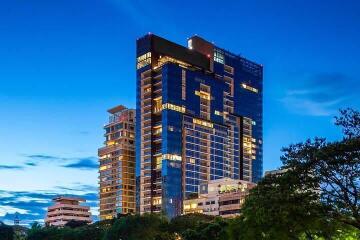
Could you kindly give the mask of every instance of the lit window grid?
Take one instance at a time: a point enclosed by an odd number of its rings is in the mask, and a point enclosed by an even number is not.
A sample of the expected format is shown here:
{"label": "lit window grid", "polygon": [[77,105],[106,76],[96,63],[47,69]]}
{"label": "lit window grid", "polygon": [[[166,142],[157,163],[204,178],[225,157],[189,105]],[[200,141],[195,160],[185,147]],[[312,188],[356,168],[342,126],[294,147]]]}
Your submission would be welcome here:
{"label": "lit window grid", "polygon": [[[253,158],[247,158],[245,154],[243,157],[244,176],[244,177],[250,179],[251,179],[251,159]],[[239,144],[235,144],[234,146],[229,149],[234,149],[231,151],[238,152],[239,150]],[[238,131],[231,131],[231,130],[228,132],[233,133],[229,135],[238,135]],[[238,138],[237,137],[233,140],[235,141],[229,141],[233,143],[238,142]],[[227,154],[231,156],[236,156],[236,154]],[[214,175],[214,177],[221,177],[223,176]],[[239,168],[234,167],[235,170],[238,170]],[[189,156],[192,158],[194,158],[194,156]],[[191,137],[196,138],[195,136],[191,136]],[[246,124],[247,120],[247,118],[245,121]],[[251,132],[251,129],[248,130]],[[219,144],[218,142],[217,144]]]}
{"label": "lit window grid", "polygon": [[[231,174],[235,175],[238,179],[239,175],[236,173],[239,172],[239,168],[233,166],[232,162],[234,161],[234,157],[240,158],[239,150],[232,148],[231,151],[227,151],[226,149],[230,149],[229,144],[222,143],[228,141],[228,135],[225,135],[222,142],[211,141],[210,154],[210,170],[209,172],[210,178],[215,179],[224,177],[224,175],[231,178]],[[186,163],[185,168],[185,192],[189,193],[193,191],[186,190],[190,187],[194,190],[198,189],[198,184],[190,184],[189,182],[199,183],[203,181],[200,176],[202,174],[205,174],[200,171],[205,168],[208,170],[208,167],[202,166],[199,164],[192,164]],[[186,135],[186,159],[190,158],[201,161],[209,161],[206,159],[201,159],[194,155],[189,155],[188,152],[193,152],[197,154],[202,153],[207,154],[208,151],[205,152],[192,150],[190,146],[192,145],[197,146],[208,147],[208,145],[194,143],[189,140],[194,139],[209,141],[208,138],[203,138],[192,136]],[[211,163],[223,165],[222,169],[213,168]],[[223,163],[218,163],[214,161],[214,157],[219,157],[223,159]],[[221,175],[212,174],[212,170],[221,170],[223,174]],[[191,165],[199,167],[199,171],[193,171],[189,166]],[[199,176],[198,178],[188,177],[186,173],[190,173],[192,175]],[[221,149],[213,147],[215,144],[225,146]],[[224,154],[221,155],[217,155],[214,153],[218,150]],[[228,152],[237,152],[239,154],[235,155]],[[228,157],[223,157],[225,152]],[[217,136],[215,133],[213,136]],[[239,167],[241,165],[238,163]]]}

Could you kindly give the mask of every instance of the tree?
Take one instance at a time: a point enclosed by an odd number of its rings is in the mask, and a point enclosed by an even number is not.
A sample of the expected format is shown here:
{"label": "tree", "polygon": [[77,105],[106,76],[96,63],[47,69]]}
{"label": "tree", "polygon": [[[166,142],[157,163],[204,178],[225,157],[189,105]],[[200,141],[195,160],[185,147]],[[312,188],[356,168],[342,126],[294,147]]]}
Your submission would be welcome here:
{"label": "tree", "polygon": [[166,239],[174,239],[174,234],[168,234],[168,225],[169,223],[166,217],[156,214],[146,214],[142,215],[128,215],[115,220],[114,224],[112,226],[105,235],[104,240],[116,240],[120,239],[125,240],[134,240],[141,239],[145,240]]}
{"label": "tree", "polygon": [[102,240],[104,233],[110,226],[106,220],[105,223],[96,223],[89,225],[82,226],[74,228],[66,227],[60,228],[47,226],[43,227],[39,223],[34,223],[28,233],[28,240],[84,240],[82,239],[91,240]]}
{"label": "tree", "polygon": [[239,225],[232,225],[231,232],[240,233],[237,237],[235,233],[229,234],[236,239],[298,239],[304,235],[309,239],[314,239],[318,236],[326,236],[330,234],[334,231],[323,216],[322,210],[318,204],[318,197],[310,192],[302,190],[300,183],[294,175],[286,173],[275,175],[267,175],[255,188],[251,190],[242,208],[242,216],[235,222]]}
{"label": "tree", "polygon": [[202,221],[199,222],[195,225],[186,229],[180,234],[184,240],[210,240],[208,239],[215,240],[225,240],[229,239],[228,236],[226,229],[228,224],[227,221],[221,218],[216,218],[211,221],[207,222],[206,221],[202,222]]}
{"label": "tree", "polygon": [[293,144],[283,149],[284,154],[281,159],[283,163],[282,172],[278,174],[266,176],[255,188],[251,190],[242,209],[242,216],[230,224],[229,230],[231,236],[235,239],[317,239],[321,237],[327,239],[345,239],[344,236],[358,234],[360,229],[359,207],[360,177],[360,130],[359,112],[349,109],[340,112],[335,124],[343,128],[344,136],[341,141],[329,142],[322,138],[316,138],[312,141],[308,140],[302,143]]}
{"label": "tree", "polygon": [[340,116],[334,118],[336,119],[335,125],[342,127],[343,132],[346,138],[358,138],[360,135],[360,112],[350,108],[346,109],[344,109],[340,110]]}
{"label": "tree", "polygon": [[13,240],[14,234],[13,228],[4,224],[5,223],[0,222],[0,240]]}
{"label": "tree", "polygon": [[313,190],[313,195],[318,195],[328,217],[341,223],[352,226],[360,230],[360,138],[360,113],[354,110],[348,109],[340,111],[341,115],[337,117],[335,124],[343,128],[344,136],[341,141],[328,142],[324,139],[317,138],[313,141],[308,140],[304,143],[296,144],[284,149],[285,153],[282,159],[285,167],[292,170],[293,174],[298,176],[304,186],[308,190]]}
{"label": "tree", "polygon": [[80,221],[72,220],[68,222],[64,225],[67,227],[74,228],[86,226],[88,223],[85,221]]}
{"label": "tree", "polygon": [[203,214],[197,213],[190,213],[192,214],[181,215],[176,217],[171,220],[170,224],[169,229],[171,232],[183,234],[182,233],[189,229],[195,229],[195,227],[201,224],[208,223],[214,221],[215,217]]}

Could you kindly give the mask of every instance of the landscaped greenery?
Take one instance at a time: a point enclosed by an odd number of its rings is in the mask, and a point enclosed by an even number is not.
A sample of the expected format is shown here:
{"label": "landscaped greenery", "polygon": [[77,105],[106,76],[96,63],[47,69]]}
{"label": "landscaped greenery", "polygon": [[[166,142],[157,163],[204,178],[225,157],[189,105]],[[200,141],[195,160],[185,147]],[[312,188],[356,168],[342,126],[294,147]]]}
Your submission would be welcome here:
{"label": "landscaped greenery", "polygon": [[[284,148],[282,159],[283,164],[282,171],[276,174],[267,175],[256,187],[252,189],[243,206],[241,216],[227,220],[218,217],[216,218],[200,214],[185,215],[169,220],[162,215],[146,214],[142,216],[136,215],[121,216],[114,220],[98,222],[90,225],[72,224],[64,228],[44,227],[34,223],[28,234],[28,240],[150,240],[154,239],[165,240],[179,239],[190,240],[226,240],[287,239],[302,239],[306,240],[315,239],[360,239],[360,135],[360,112],[349,109],[341,112],[340,117],[336,118],[336,125],[342,127],[344,135],[340,141],[329,142],[322,138],[318,138]],[[0,231],[10,235],[11,230],[4,226]]]}

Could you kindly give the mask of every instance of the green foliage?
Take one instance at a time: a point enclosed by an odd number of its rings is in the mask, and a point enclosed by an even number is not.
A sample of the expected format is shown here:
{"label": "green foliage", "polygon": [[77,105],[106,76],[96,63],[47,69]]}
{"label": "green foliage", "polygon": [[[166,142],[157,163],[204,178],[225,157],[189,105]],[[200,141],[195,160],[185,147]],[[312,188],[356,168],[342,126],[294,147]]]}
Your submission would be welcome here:
{"label": "green foliage", "polygon": [[193,214],[182,216],[175,218],[170,222],[167,218],[159,214],[146,214],[142,215],[131,215],[121,216],[117,219],[103,221],[88,225],[74,228],[66,227],[62,228],[48,227],[43,227],[37,223],[34,223],[29,231],[28,240],[113,240],[165,240],[174,240],[180,238],[186,240],[196,239],[198,240],[207,239],[222,240],[228,239],[226,230],[227,222],[220,218],[216,218],[201,214]]}
{"label": "green foliage", "polygon": [[210,223],[216,219],[212,216],[210,216],[198,213],[194,213],[192,214],[182,215],[174,218],[171,221],[169,228],[171,232],[182,233],[189,229],[191,229],[197,226],[203,224]]}
{"label": "green foliage", "polygon": [[116,220],[112,226],[107,232],[103,240],[116,240],[120,239],[125,240],[132,240],[141,239],[146,240],[159,239],[157,238],[163,239],[166,237],[170,237],[168,240],[172,238],[165,233],[168,227],[168,220],[164,217],[160,215],[152,214],[145,214],[141,216],[139,215],[130,215],[122,217]]}
{"label": "green foliage", "polygon": [[12,227],[6,225],[1,222],[0,223],[0,240],[13,240],[14,236],[14,232]]}
{"label": "green foliage", "polygon": [[341,112],[341,116],[337,118],[336,125],[343,127],[344,137],[341,141],[328,142],[324,139],[318,138],[297,144],[293,144],[283,150],[284,154],[282,158],[283,165],[281,173],[266,176],[249,194],[242,209],[242,216],[229,225],[229,234],[234,239],[358,239],[360,227],[359,201],[360,195],[360,130],[359,112],[350,109]]}
{"label": "green foliage", "polygon": [[[266,176],[255,188],[251,190],[251,194],[248,196],[242,209],[242,216],[232,224],[232,231],[240,232],[242,235],[234,239],[298,239],[304,235],[311,239],[321,236],[327,237],[333,235],[336,229],[332,228],[333,224],[325,218],[323,210],[318,203],[318,196],[311,191],[303,190],[297,178],[288,171],[280,176],[274,175]],[[233,236],[236,234],[230,234]],[[235,228],[240,227],[240,229]]]}
{"label": "green foliage", "polygon": [[87,224],[87,222],[85,221],[78,221],[72,220],[68,222],[65,224],[66,227],[75,228],[83,226],[86,226]]}
{"label": "green foliage", "polygon": [[28,233],[27,240],[80,240],[84,239],[89,240],[102,240],[103,232],[104,234],[105,229],[101,224],[97,223],[89,225],[76,228],[64,227],[65,228],[47,227],[43,227],[37,223],[34,223]]}
{"label": "green foliage", "polygon": [[203,240],[213,239],[215,240],[228,239],[226,230],[227,222],[220,218],[215,218],[215,217],[197,213],[191,214],[179,216],[173,219],[170,224],[170,231],[178,234],[185,240],[200,240],[205,239]]}

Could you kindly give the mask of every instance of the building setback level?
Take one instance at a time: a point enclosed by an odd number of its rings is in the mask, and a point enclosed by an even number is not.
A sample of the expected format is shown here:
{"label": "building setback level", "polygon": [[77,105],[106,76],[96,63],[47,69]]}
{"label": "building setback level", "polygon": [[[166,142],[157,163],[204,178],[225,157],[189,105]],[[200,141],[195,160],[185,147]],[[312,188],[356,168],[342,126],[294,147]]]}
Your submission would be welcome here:
{"label": "building setback level", "polygon": [[86,202],[86,200],[82,198],[64,196],[60,196],[53,199],[55,203],[53,206],[48,207],[47,215],[45,219],[45,224],[49,226],[63,227],[70,221],[79,221],[88,223],[92,222],[91,218],[90,207],[80,205],[80,202]]}
{"label": "building setback level", "polygon": [[262,124],[263,66],[231,53],[197,36],[188,39],[188,47],[184,47],[152,34],[149,34],[137,40],[136,65],[137,71],[136,152],[137,175],[139,179],[139,213],[154,212],[165,212],[170,218],[182,214],[183,201],[193,194],[198,193],[200,184],[222,178],[237,179],[256,183],[262,176]]}

